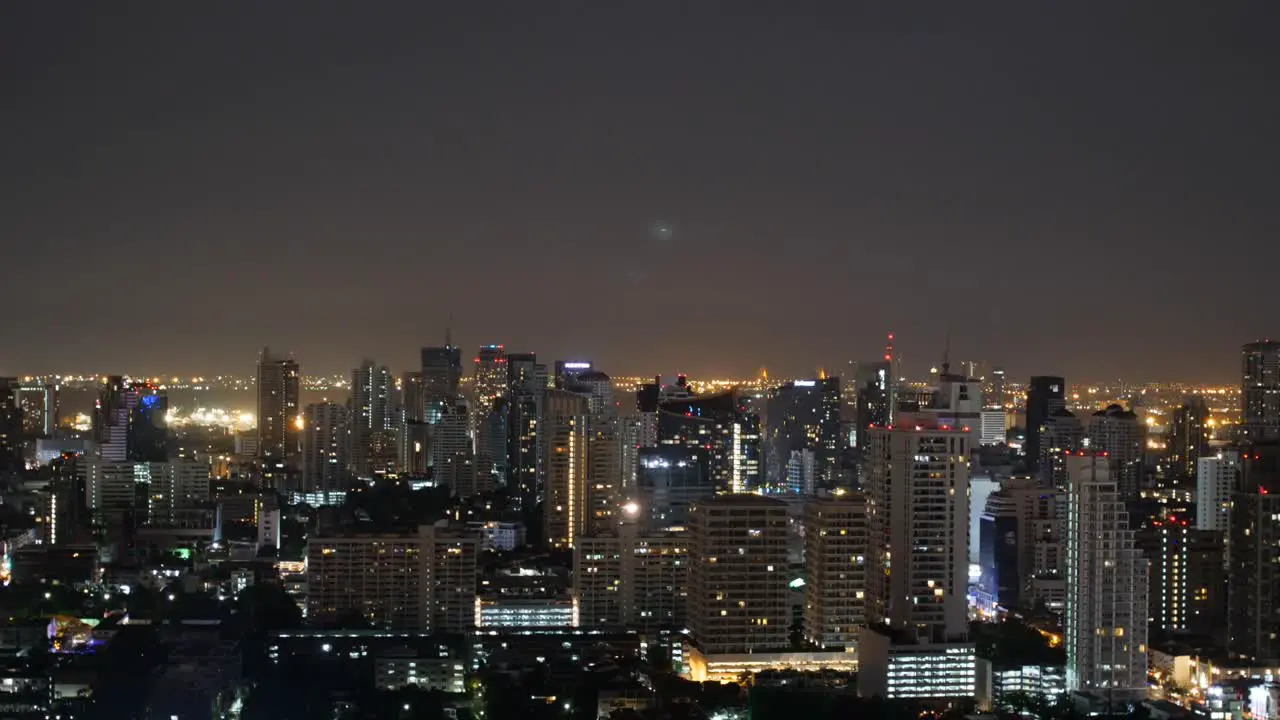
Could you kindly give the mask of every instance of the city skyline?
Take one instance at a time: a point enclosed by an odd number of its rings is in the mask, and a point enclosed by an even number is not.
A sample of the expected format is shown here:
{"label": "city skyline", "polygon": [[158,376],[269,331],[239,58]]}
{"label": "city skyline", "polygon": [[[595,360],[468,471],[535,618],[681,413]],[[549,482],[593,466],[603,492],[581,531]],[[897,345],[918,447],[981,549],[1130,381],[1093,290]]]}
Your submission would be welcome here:
{"label": "city skyline", "polygon": [[[1213,8],[1191,3],[1053,8],[1005,4],[934,9],[822,3],[813,14],[725,13],[704,5],[646,4],[643,9],[498,3],[492,12],[418,4],[350,14],[337,5],[275,3],[243,9],[147,5],[70,8],[23,2],[0,29],[7,99],[0,223],[11,267],[55,269],[12,274],[7,289],[39,312],[5,314],[6,373],[77,367],[240,371],[257,346],[287,347],[311,368],[341,371],[368,355],[399,369],[452,318],[463,347],[496,341],[551,357],[576,354],[627,373],[653,368],[746,375],[763,366],[797,374],[806,366],[874,355],[886,331],[920,342],[907,361],[936,363],[949,325],[955,357],[980,356],[1019,375],[1229,379],[1236,361],[1213,350],[1245,343],[1270,330],[1264,304],[1240,301],[1240,288],[1263,287],[1278,252],[1272,175],[1280,150],[1268,137],[1280,100],[1263,90],[1278,65],[1268,34],[1277,7]],[[146,308],[146,336],[122,343],[117,321]]]}

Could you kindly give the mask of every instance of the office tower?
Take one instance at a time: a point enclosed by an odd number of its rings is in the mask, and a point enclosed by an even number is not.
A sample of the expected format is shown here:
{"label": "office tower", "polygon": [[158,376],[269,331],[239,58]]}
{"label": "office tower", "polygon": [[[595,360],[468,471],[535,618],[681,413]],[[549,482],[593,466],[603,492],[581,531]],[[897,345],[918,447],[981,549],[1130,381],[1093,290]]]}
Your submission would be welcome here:
{"label": "office tower", "polygon": [[636,495],[645,524],[652,527],[669,527],[686,523],[691,505],[716,495],[716,487],[711,478],[707,451],[674,446],[640,448]]}
{"label": "office tower", "polygon": [[541,435],[541,424],[543,416],[543,403],[547,387],[547,374],[545,365],[538,363],[534,353],[513,353],[507,355],[509,397],[510,401],[507,438],[508,446],[507,472],[509,485],[514,487],[523,518],[534,540],[540,537],[541,518],[538,507],[542,496],[543,462]]}
{"label": "office tower", "polygon": [[1064,646],[1067,653],[1067,689],[1100,693],[1116,701],[1146,698],[1147,664],[1148,561],[1138,552],[1118,484],[1113,477],[1114,465],[1099,453],[1076,453],[1067,464],[1067,524],[1065,536],[1067,548]]}
{"label": "office tower", "polygon": [[487,462],[492,469],[492,486],[503,486],[507,485],[508,467],[508,437],[511,408],[510,399],[504,395],[497,400],[484,417],[478,419],[475,440],[477,459]]}
{"label": "office tower", "polygon": [[1280,342],[1265,340],[1243,345],[1241,350],[1242,358],[1242,412],[1239,430],[1241,441],[1252,442],[1280,439]]}
{"label": "office tower", "polygon": [[1232,494],[1238,486],[1241,469],[1241,459],[1240,452],[1235,450],[1220,450],[1215,455],[1198,458],[1196,466],[1196,529],[1213,530],[1225,534],[1229,533]]}
{"label": "office tower", "polygon": [[886,356],[885,362],[859,363],[857,374],[856,428],[855,443],[858,448],[868,448],[871,426],[886,426],[890,424],[893,410],[891,364]]}
{"label": "office tower", "polygon": [[1209,411],[1203,398],[1199,396],[1189,396],[1184,400],[1183,404],[1173,411],[1166,439],[1168,454],[1169,473],[1178,478],[1191,478],[1196,474],[1198,458],[1208,453],[1209,431],[1208,427]]}
{"label": "office tower", "polygon": [[857,627],[866,624],[865,599],[869,536],[867,498],[859,493],[849,493],[844,496],[811,500],[806,503],[804,522],[806,582],[805,587],[804,631],[806,640],[822,649],[852,649],[856,646]]}
{"label": "office tower", "polygon": [[739,494],[758,486],[760,478],[760,417],[740,405],[736,391],[729,390],[706,395],[666,400],[659,403],[659,444],[709,450],[711,475],[718,488]]}
{"label": "office tower", "polygon": [[544,402],[545,417],[542,426],[542,440],[544,444],[545,472],[543,507],[543,527],[546,543],[553,548],[568,549],[573,547],[576,540],[586,529],[588,468],[588,400],[584,396],[564,390],[547,390]]}
{"label": "office tower", "polygon": [[1023,578],[1019,572],[1019,560],[1018,509],[1010,495],[997,491],[988,496],[980,518],[978,536],[980,577],[976,594],[981,607],[992,612],[998,607],[1017,607],[1021,601]]}
{"label": "office tower", "polygon": [[148,505],[145,509],[146,523],[155,526],[177,527],[184,521],[184,511],[197,510],[210,500],[210,486],[211,480],[210,465],[206,459],[191,456],[187,457],[176,457],[164,462],[134,463],[134,480],[147,485]]}
{"label": "office tower", "polygon": [[1280,523],[1276,519],[1280,514],[1280,444],[1252,444],[1242,455],[1240,480],[1231,496],[1228,549],[1229,562],[1228,569],[1229,582],[1228,648],[1231,653],[1259,664],[1270,664],[1280,660]]}
{"label": "office tower", "polygon": [[608,528],[616,522],[615,513],[623,492],[621,467],[622,451],[618,419],[614,417],[600,418],[590,415],[588,424],[587,477],[586,505],[584,509],[586,532],[593,533]]}
{"label": "office tower", "polygon": [[1152,626],[1170,633],[1187,631],[1190,595],[1189,572],[1190,538],[1195,529],[1191,527],[1190,518],[1180,512],[1152,520],[1150,528],[1138,531],[1137,534],[1150,534],[1151,551],[1147,556],[1149,562],[1147,615]]}
{"label": "office tower", "polygon": [[1039,445],[1038,477],[1042,485],[1052,488],[1064,487],[1066,482],[1065,455],[1084,448],[1085,428],[1081,420],[1065,407],[1054,408],[1040,426]]}
{"label": "office tower", "polygon": [[990,391],[986,398],[985,407],[993,409],[1004,409],[1006,405],[1006,374],[1003,368],[997,367],[992,370],[992,377],[990,385]]}
{"label": "office tower", "polygon": [[350,435],[351,440],[350,463],[352,470],[361,477],[373,477],[375,467],[371,457],[375,454],[375,446],[384,443],[386,434],[396,431],[394,379],[388,367],[366,359],[359,368],[352,371],[351,392]]}
{"label": "office tower", "polygon": [[782,501],[755,495],[723,495],[697,503],[690,512],[691,554],[688,618],[691,637],[696,650],[704,656],[727,653],[746,653],[776,650],[789,646],[790,611],[788,598],[787,505]]}
{"label": "office tower", "polygon": [[425,401],[422,375],[421,371],[406,371],[401,374],[399,389],[399,416],[401,422],[425,422]]}
{"label": "office tower", "polygon": [[300,374],[298,363],[290,358],[276,358],[264,347],[259,358],[257,384],[258,454],[264,489],[291,490],[290,474],[296,472],[300,464],[299,392]]}
{"label": "office tower", "polygon": [[461,350],[451,344],[451,335],[447,332],[445,345],[440,347],[425,347],[421,349],[421,382],[424,413],[424,420],[433,424],[458,397],[458,389],[461,376]]}
{"label": "office tower", "polygon": [[113,427],[122,427],[127,425],[127,416],[118,414],[122,407],[120,397],[126,388],[122,376],[108,376],[103,378],[98,391],[92,418],[92,438],[95,443],[101,445],[110,442]]}
{"label": "office tower", "polygon": [[1140,490],[1143,472],[1143,456],[1146,440],[1146,427],[1134,412],[1125,410],[1118,405],[1111,405],[1103,410],[1095,412],[1089,420],[1086,432],[1091,450],[1105,453],[1112,466],[1111,476],[1123,498],[1127,499],[1136,497]]}
{"label": "office tower", "polygon": [[504,345],[487,345],[481,347],[474,361],[474,377],[475,415],[478,422],[487,417],[501,399],[506,398],[509,390],[507,359]]}
{"label": "office tower", "polygon": [[623,554],[630,551],[628,539],[614,532],[583,535],[574,546],[573,579],[573,595],[578,605],[579,626],[586,628],[621,628],[625,623],[623,604],[625,574],[623,568]]}
{"label": "office tower", "polygon": [[573,384],[577,376],[593,370],[594,365],[592,361],[567,361],[557,360],[554,364],[554,371],[553,380],[555,389],[566,389]]}
{"label": "office tower", "polygon": [[870,438],[870,476],[867,486],[869,498],[872,566],[868,573],[867,617],[871,623],[887,624],[922,642],[949,642],[967,636],[967,586],[969,515],[969,434],[960,428],[940,426],[931,416],[899,411],[895,426],[873,428]]}
{"label": "office tower", "polygon": [[1041,433],[1046,420],[1058,409],[1066,407],[1066,387],[1064,378],[1053,376],[1033,376],[1029,383],[1026,398],[1026,439],[1024,446],[1028,472],[1034,474],[1038,473],[1042,456],[1041,447]]}
{"label": "office tower", "polygon": [[810,451],[816,463],[816,480],[831,486],[837,478],[839,457],[842,446],[839,439],[840,427],[840,389],[839,378],[826,378],[818,380],[799,380],[783,384],[770,392],[765,413],[767,423],[765,449],[766,470],[765,481],[768,487],[778,489],[786,486],[788,465],[795,454]]}
{"label": "office tower", "polygon": [[473,448],[470,437],[469,410],[464,401],[456,399],[452,402],[441,406],[441,413],[430,426],[430,440],[431,466],[436,469],[442,468],[450,459],[460,454],[473,454]]}
{"label": "office tower", "polygon": [[982,446],[1004,445],[1007,441],[1007,417],[1004,409],[987,409],[980,412],[979,429],[979,441]]}
{"label": "office tower", "polygon": [[301,491],[305,493],[324,493],[327,499],[328,494],[346,490],[348,484],[350,416],[346,406],[333,403],[307,404],[303,414],[303,446]]}
{"label": "office tower", "polygon": [[134,385],[124,392],[123,401],[128,409],[128,424],[126,434],[126,459],[132,462],[166,462],[170,455],[170,442],[167,424],[168,400],[166,392],[143,385]]}
{"label": "office tower", "polygon": [[783,479],[779,489],[791,494],[803,496],[811,496],[815,494],[817,489],[818,463],[816,455],[813,450],[804,449],[791,451],[784,468]]}
{"label": "office tower", "polygon": [[24,459],[23,416],[21,407],[18,402],[18,386],[17,379],[0,377],[0,474],[21,472],[25,465]]}
{"label": "office tower", "polygon": [[443,526],[420,526],[416,531],[315,536],[308,541],[307,575],[307,619],[324,624],[352,613],[377,626],[394,630],[424,632],[467,632],[474,626],[476,591],[476,565],[480,539],[467,532]]}

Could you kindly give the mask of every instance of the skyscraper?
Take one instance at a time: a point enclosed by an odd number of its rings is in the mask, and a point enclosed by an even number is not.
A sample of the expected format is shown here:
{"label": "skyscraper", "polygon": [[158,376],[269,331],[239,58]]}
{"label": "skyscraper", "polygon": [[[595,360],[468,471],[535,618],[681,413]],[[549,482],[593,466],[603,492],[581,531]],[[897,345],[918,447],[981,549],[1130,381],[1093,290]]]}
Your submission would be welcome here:
{"label": "skyscraper", "polygon": [[300,441],[299,394],[300,373],[298,363],[291,358],[276,358],[265,346],[259,358],[257,384],[258,455],[261,469],[263,487],[279,490],[293,490],[290,476],[299,470]]}
{"label": "skyscraper", "polygon": [[690,508],[697,502],[714,496],[717,488],[711,479],[707,451],[673,446],[639,449],[639,466],[636,493],[645,526],[661,528],[680,525],[687,522]]}
{"label": "skyscraper", "polygon": [[588,472],[588,434],[589,418],[587,397],[564,390],[548,390],[546,394],[541,437],[544,444],[545,474],[543,505],[543,528],[547,545],[559,549],[570,549],[586,529]]}
{"label": "skyscraper", "polygon": [[474,361],[474,378],[475,416],[478,422],[483,422],[500,400],[507,397],[509,390],[507,359],[504,345],[487,345],[481,347]]}
{"label": "skyscraper", "polygon": [[128,422],[126,434],[126,456],[130,462],[166,462],[170,455],[170,442],[167,423],[168,399],[166,392],[146,385],[136,384],[124,392],[124,402],[128,410]]}
{"label": "skyscraper", "polygon": [[1035,474],[1039,469],[1042,456],[1041,436],[1045,422],[1056,410],[1066,406],[1066,387],[1064,378],[1053,376],[1032,376],[1028,387],[1026,399],[1026,439],[1024,447],[1028,472]]}
{"label": "skyscraper", "polygon": [[1197,461],[1196,478],[1196,529],[1217,531],[1224,534],[1229,531],[1232,494],[1238,486],[1241,469],[1241,459],[1240,452],[1235,450],[1222,450],[1212,456],[1200,457]]}
{"label": "skyscraper", "polygon": [[547,389],[547,373],[545,365],[538,363],[535,353],[512,353],[507,356],[509,405],[507,440],[508,446],[507,472],[508,484],[516,488],[516,496],[532,540],[538,540],[542,520],[538,506],[542,496],[543,464],[541,433],[544,400]]}
{"label": "skyscraper", "polygon": [[718,488],[735,493],[742,493],[756,487],[760,480],[760,421],[758,415],[747,411],[740,404],[735,389],[717,393],[662,401],[659,405],[658,432],[660,444],[709,450],[711,475]]}
{"label": "skyscraper", "polygon": [[871,432],[871,463],[868,487],[871,567],[868,572],[867,616],[871,623],[885,623],[922,642],[952,642],[967,636],[967,603],[969,508],[969,434],[960,428],[940,425],[933,416],[900,411],[892,427],[875,427]]}
{"label": "skyscraper", "polygon": [[866,625],[865,596],[869,549],[867,498],[859,493],[850,493],[845,496],[810,500],[806,505],[804,522],[806,571],[804,625],[806,639],[818,647],[825,649],[853,648],[856,644],[858,626]]}
{"label": "skyscraper", "polygon": [[1242,345],[1242,412],[1240,428],[1241,440],[1249,442],[1280,439],[1280,342],[1265,340]]}
{"label": "skyscraper", "polygon": [[1144,699],[1147,685],[1148,562],[1136,548],[1125,505],[1112,472],[1114,467],[1102,453],[1078,453],[1070,457],[1067,464],[1068,487],[1066,543],[1067,547],[1064,645],[1067,652],[1067,689],[1099,693],[1116,701]]}
{"label": "skyscraper", "polygon": [[779,500],[756,495],[722,495],[696,504],[691,512],[690,530],[692,539],[688,618],[691,638],[697,652],[703,655],[772,651],[788,647],[790,618],[788,597],[787,504]]}
{"label": "skyscraper", "polygon": [[1243,452],[1239,483],[1232,494],[1229,529],[1228,648],[1231,653],[1261,664],[1280,661],[1280,522],[1276,518],[1280,517],[1280,445],[1266,443],[1251,445]]}
{"label": "skyscraper", "polygon": [[372,477],[375,463],[371,461],[376,446],[384,444],[387,435],[396,431],[394,379],[388,367],[366,359],[359,368],[352,371],[351,396],[351,451],[350,464],[355,473],[363,477]]}
{"label": "skyscraper", "polygon": [[1112,467],[1111,480],[1115,482],[1122,497],[1126,500],[1138,496],[1143,476],[1143,459],[1146,442],[1146,427],[1134,412],[1125,410],[1114,404],[1093,414],[1089,420],[1086,432],[1091,450],[1104,452]]}
{"label": "skyscraper", "polygon": [[1208,452],[1209,430],[1208,426],[1209,412],[1203,396],[1188,396],[1180,406],[1173,411],[1167,437],[1169,471],[1174,477],[1187,478],[1194,477],[1197,469],[1197,462],[1200,457]]}
{"label": "skyscraper", "polygon": [[349,461],[348,455],[350,428],[348,407],[334,403],[307,404],[303,416],[303,457],[301,490],[306,493],[330,493],[346,490]]}
{"label": "skyscraper", "polygon": [[765,414],[767,424],[765,445],[766,485],[771,488],[780,488],[787,484],[787,466],[795,452],[812,451],[816,462],[816,480],[829,485],[837,479],[839,458],[842,447],[840,440],[840,379],[833,377],[815,380],[798,380],[781,385],[770,393]]}
{"label": "skyscraper", "polygon": [[456,401],[461,377],[461,350],[451,344],[451,335],[447,332],[445,346],[421,348],[422,368],[421,372],[422,394],[426,422],[434,423],[443,413],[446,406]]}
{"label": "skyscraper", "polygon": [[891,363],[887,355],[884,361],[860,364],[857,369],[856,418],[855,444],[859,448],[867,448],[869,444],[870,430],[872,426],[886,426],[891,423],[892,411],[892,388]]}
{"label": "skyscraper", "polygon": [[23,415],[18,400],[18,384],[16,378],[0,377],[0,474],[20,471],[24,467],[23,454]]}

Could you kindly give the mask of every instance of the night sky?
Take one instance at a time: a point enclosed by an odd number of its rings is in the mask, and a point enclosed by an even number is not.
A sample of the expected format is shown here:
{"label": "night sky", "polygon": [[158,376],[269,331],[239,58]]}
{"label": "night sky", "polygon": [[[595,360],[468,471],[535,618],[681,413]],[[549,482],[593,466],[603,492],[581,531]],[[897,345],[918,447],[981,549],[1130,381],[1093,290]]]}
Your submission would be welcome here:
{"label": "night sky", "polygon": [[367,355],[401,370],[415,364],[419,345],[440,343],[451,312],[455,340],[468,350],[489,341],[554,357],[589,357],[614,374],[799,372],[878,355],[890,329],[913,373],[939,359],[949,330],[953,357],[1006,365],[1013,377],[1058,372],[1077,379],[1236,379],[1239,343],[1280,331],[1273,291],[1280,260],[1280,54],[1276,40],[1280,3],[1059,2],[957,3],[547,2],[26,2],[0,9],[0,268],[6,306],[0,317],[0,372],[251,372],[259,345],[294,352],[307,372],[346,371]]}

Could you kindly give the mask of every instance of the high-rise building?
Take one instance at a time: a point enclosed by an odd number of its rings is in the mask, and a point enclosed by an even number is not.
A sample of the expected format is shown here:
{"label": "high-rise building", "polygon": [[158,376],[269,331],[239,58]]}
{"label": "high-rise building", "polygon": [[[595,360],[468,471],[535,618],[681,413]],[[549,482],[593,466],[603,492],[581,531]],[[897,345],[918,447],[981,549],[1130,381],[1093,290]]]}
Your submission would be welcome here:
{"label": "high-rise building", "polygon": [[461,349],[452,345],[450,333],[446,333],[445,345],[438,347],[425,347],[421,349],[421,383],[425,422],[434,423],[457,400],[461,375]]}
{"label": "high-rise building", "polygon": [[855,443],[858,448],[867,448],[869,444],[870,431],[873,426],[886,426],[891,424],[892,410],[892,392],[893,384],[890,358],[886,357],[885,361],[859,364],[856,376],[857,380],[856,407],[856,426]]}
{"label": "high-rise building", "polygon": [[538,363],[534,353],[513,353],[507,355],[509,399],[507,442],[507,482],[515,489],[522,516],[533,540],[539,539],[542,519],[539,508],[543,492],[543,444],[541,438],[544,400],[547,389],[547,366]]}
{"label": "high-rise building", "polygon": [[1145,698],[1147,685],[1148,563],[1135,546],[1135,539],[1113,472],[1116,466],[1100,453],[1079,453],[1070,457],[1068,468],[1066,545],[1070,550],[1066,557],[1065,644],[1067,655],[1067,689],[1099,693],[1117,702]]}
{"label": "high-rise building", "polygon": [[1188,396],[1180,406],[1173,411],[1166,439],[1168,454],[1167,460],[1170,473],[1176,478],[1187,478],[1194,477],[1197,471],[1198,458],[1208,453],[1209,431],[1208,423],[1209,412],[1203,396]]}
{"label": "high-rise building", "polygon": [[1096,452],[1103,452],[1112,466],[1111,480],[1117,484],[1118,490],[1125,499],[1137,497],[1141,487],[1143,472],[1143,457],[1146,441],[1146,427],[1134,412],[1125,410],[1118,405],[1110,405],[1105,409],[1095,412],[1089,420],[1086,432],[1090,443],[1089,448]]}
{"label": "high-rise building", "polygon": [[485,416],[477,419],[475,442],[477,459],[487,462],[492,469],[492,485],[503,486],[507,484],[508,472],[508,461],[509,429],[511,410],[511,400],[505,396],[498,399]]}
{"label": "high-rise building", "polygon": [[574,549],[574,597],[578,604],[580,626],[588,628],[607,628],[649,631],[660,629],[683,629],[685,625],[688,589],[689,559],[689,536],[683,531],[645,533],[638,524],[624,520],[609,531],[582,537]]}
{"label": "high-rise building", "polygon": [[473,455],[473,448],[471,440],[468,408],[464,401],[456,400],[440,407],[441,413],[430,426],[430,446],[431,466],[438,471],[454,457],[461,454]]}
{"label": "high-rise building", "polygon": [[0,377],[0,474],[18,472],[24,468],[23,450],[24,446],[22,409],[18,402],[18,384],[16,378]]}
{"label": "high-rise building", "polygon": [[346,406],[332,403],[307,404],[303,414],[303,445],[301,490],[306,493],[322,493],[327,494],[346,490],[348,481],[348,454],[350,430],[349,412]]}
{"label": "high-rise building", "polygon": [[1195,532],[1188,517],[1183,513],[1174,513],[1151,520],[1151,527],[1138,532],[1152,534],[1152,552],[1148,554],[1149,569],[1148,590],[1148,617],[1151,625],[1168,633],[1185,632],[1189,621],[1190,604],[1189,563],[1191,534]]}
{"label": "high-rise building", "polygon": [[1033,376],[1029,383],[1026,398],[1026,438],[1024,446],[1028,472],[1034,474],[1038,472],[1042,456],[1041,447],[1041,433],[1046,420],[1058,409],[1066,406],[1066,387],[1064,378],[1055,376]]}
{"label": "high-rise building", "polygon": [[1066,480],[1065,459],[1066,455],[1084,448],[1085,426],[1078,417],[1064,406],[1053,410],[1040,426],[1039,445],[1038,477],[1042,485],[1051,488],[1065,487]]}
{"label": "high-rise building", "polygon": [[858,627],[866,624],[865,599],[869,546],[867,503],[865,496],[857,493],[849,493],[844,496],[809,500],[806,505],[804,522],[806,571],[804,623],[805,638],[812,644],[823,649],[853,649],[856,645]]}
{"label": "high-rise building", "polygon": [[708,450],[712,479],[720,489],[735,493],[742,493],[759,485],[760,476],[760,420],[758,414],[750,412],[740,405],[736,391],[729,390],[720,393],[662,401],[659,405],[658,431],[660,444]]}
{"label": "high-rise building", "polygon": [[352,613],[382,628],[421,632],[467,632],[474,627],[476,595],[476,564],[479,551],[479,536],[444,526],[421,526],[414,532],[313,536],[307,545],[308,618],[324,622]]}
{"label": "high-rise building", "polygon": [[124,401],[128,409],[128,424],[126,432],[126,459],[132,462],[166,462],[170,456],[170,442],[167,423],[168,401],[167,392],[144,385],[134,385],[124,392]]}
{"label": "high-rise building", "polygon": [[1000,367],[995,367],[992,372],[989,392],[986,396],[985,408],[1004,410],[1007,402],[1006,391],[1006,373],[1004,369]]}
{"label": "high-rise building", "polygon": [[886,624],[922,642],[952,642],[967,637],[967,604],[970,466],[970,434],[961,428],[939,425],[932,416],[899,411],[894,426],[873,428],[870,439],[870,475],[868,484],[871,567],[868,572],[868,621]]}
{"label": "high-rise building", "polygon": [[1242,441],[1251,442],[1280,439],[1280,342],[1265,340],[1242,345],[1242,414],[1239,430]]}
{"label": "high-rise building", "polygon": [[378,463],[374,462],[375,447],[384,441],[386,434],[397,431],[394,378],[388,367],[366,359],[359,368],[352,370],[350,428],[350,464],[353,471],[361,477],[371,477]]}
{"label": "high-rise building", "polygon": [[703,656],[728,653],[746,653],[778,650],[789,646],[790,611],[788,597],[787,504],[779,500],[756,495],[722,495],[696,504],[690,512],[691,554],[688,618],[691,638],[695,647]]}
{"label": "high-rise building", "polygon": [[707,499],[715,495],[716,487],[711,479],[707,451],[673,446],[640,448],[639,453],[639,465],[636,494],[645,525],[658,528],[676,526],[687,522],[690,507],[698,501]]}
{"label": "high-rise building", "polygon": [[838,476],[840,451],[840,412],[841,406],[839,377],[814,380],[798,380],[781,385],[770,393],[765,414],[767,424],[765,446],[766,486],[777,489],[787,486],[787,467],[795,452],[812,451],[816,464],[816,480],[824,484],[834,484]]}
{"label": "high-rise building", "polygon": [[301,445],[300,440],[299,396],[300,373],[298,363],[291,358],[276,358],[264,347],[259,358],[257,384],[258,457],[261,469],[263,487],[278,490],[291,490],[293,482],[290,477],[299,470]]}
{"label": "high-rise building", "polygon": [[1232,494],[1238,486],[1241,468],[1240,452],[1235,450],[1221,450],[1214,455],[1198,458],[1196,469],[1196,529],[1213,530],[1225,534],[1229,533]]}
{"label": "high-rise building", "polygon": [[1280,517],[1280,444],[1265,443],[1248,446],[1242,454],[1240,480],[1231,496],[1228,549],[1229,559],[1228,570],[1229,582],[1228,648],[1231,653],[1259,664],[1280,662],[1280,522],[1276,518]]}
{"label": "high-rise building", "polygon": [[547,390],[544,402],[544,417],[541,436],[544,444],[545,474],[543,505],[543,527],[546,543],[553,548],[566,549],[574,547],[576,539],[586,531],[587,508],[589,415],[587,397],[564,390]]}
{"label": "high-rise building", "polygon": [[485,418],[501,399],[507,397],[509,390],[509,380],[505,348],[501,345],[482,346],[474,360],[474,394],[476,402],[476,418]]}
{"label": "high-rise building", "polygon": [[591,371],[595,368],[593,361],[571,361],[557,360],[554,364],[554,371],[553,380],[555,389],[566,389],[575,382],[578,375]]}

